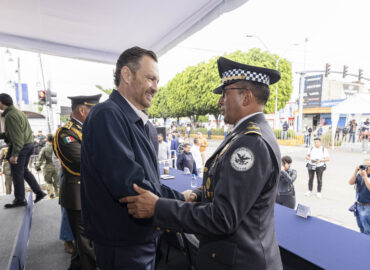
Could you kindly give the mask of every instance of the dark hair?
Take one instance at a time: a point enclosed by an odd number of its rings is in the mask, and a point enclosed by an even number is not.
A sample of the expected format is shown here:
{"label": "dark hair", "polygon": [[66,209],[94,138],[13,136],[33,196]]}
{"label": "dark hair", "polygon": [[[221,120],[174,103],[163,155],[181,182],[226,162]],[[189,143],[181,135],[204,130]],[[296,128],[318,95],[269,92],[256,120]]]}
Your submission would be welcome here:
{"label": "dark hair", "polygon": [[[269,86],[268,86],[265,84],[257,82],[247,81],[240,81],[242,86],[245,87],[252,92],[253,96],[255,97],[258,104],[266,105],[264,104],[266,104],[268,100],[270,95],[270,91]],[[240,93],[245,90],[240,90],[239,93]]]}
{"label": "dark hair", "polygon": [[292,163],[292,158],[289,156],[283,156],[282,159],[282,163],[285,164],[287,163],[290,164]]}
{"label": "dark hair", "polygon": [[199,141],[199,139],[198,138],[194,138],[193,142],[196,143],[200,142]]}
{"label": "dark hair", "polygon": [[314,141],[316,140],[321,141],[320,137],[316,137],[315,136]]}
{"label": "dark hair", "polygon": [[140,66],[139,62],[144,55],[151,57],[151,58],[157,62],[158,62],[156,54],[152,51],[141,48],[137,46],[135,46],[124,51],[120,56],[117,61],[114,76],[114,82],[117,88],[119,86],[121,77],[121,71],[122,67],[127,66],[134,74],[140,67]]}
{"label": "dark hair", "polygon": [[3,105],[8,106],[13,105],[13,101],[10,95],[9,95],[5,93],[1,93],[0,96],[0,101]]}
{"label": "dark hair", "polygon": [[53,135],[52,134],[48,134],[47,137],[47,141],[49,142],[53,142]]}
{"label": "dark hair", "polygon": [[191,144],[190,143],[186,143],[182,146],[185,147],[191,146]]}

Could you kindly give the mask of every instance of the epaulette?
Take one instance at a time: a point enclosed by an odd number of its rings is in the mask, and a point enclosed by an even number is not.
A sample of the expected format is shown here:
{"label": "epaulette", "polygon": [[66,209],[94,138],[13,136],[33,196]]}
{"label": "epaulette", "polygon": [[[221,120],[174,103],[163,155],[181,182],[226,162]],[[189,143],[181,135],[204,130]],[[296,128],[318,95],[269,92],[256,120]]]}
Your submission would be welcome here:
{"label": "epaulette", "polygon": [[249,122],[246,128],[246,132],[244,133],[245,135],[252,134],[256,134],[260,136],[262,136],[262,134],[260,128],[256,125],[257,124],[253,122]]}
{"label": "epaulette", "polygon": [[69,121],[67,121],[63,127],[67,129],[71,129],[72,125],[73,127],[73,122]]}

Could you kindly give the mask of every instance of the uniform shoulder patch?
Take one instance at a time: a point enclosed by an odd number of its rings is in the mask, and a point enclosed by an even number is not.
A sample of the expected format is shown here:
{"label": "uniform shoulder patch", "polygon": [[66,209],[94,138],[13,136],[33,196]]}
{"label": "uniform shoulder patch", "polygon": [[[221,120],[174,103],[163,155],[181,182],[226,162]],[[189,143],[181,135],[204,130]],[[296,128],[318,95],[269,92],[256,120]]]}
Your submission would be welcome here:
{"label": "uniform shoulder patch", "polygon": [[255,159],[254,156],[253,152],[248,148],[244,147],[239,147],[241,148],[236,149],[231,156],[231,158],[230,162],[232,167],[237,171],[246,171],[253,167]]}
{"label": "uniform shoulder patch", "polygon": [[62,138],[64,139],[63,140],[64,144],[68,144],[73,142],[74,141],[76,140],[71,136],[66,136]]}

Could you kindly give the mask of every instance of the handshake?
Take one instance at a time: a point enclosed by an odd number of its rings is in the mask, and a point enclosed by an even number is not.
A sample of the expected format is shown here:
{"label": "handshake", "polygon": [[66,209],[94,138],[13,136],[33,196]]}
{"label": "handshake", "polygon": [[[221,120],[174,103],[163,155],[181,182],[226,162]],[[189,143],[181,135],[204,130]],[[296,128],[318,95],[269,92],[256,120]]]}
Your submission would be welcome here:
{"label": "handshake", "polygon": [[187,202],[195,202],[197,198],[197,195],[191,190],[185,190],[185,191],[181,193],[184,195],[186,203]]}

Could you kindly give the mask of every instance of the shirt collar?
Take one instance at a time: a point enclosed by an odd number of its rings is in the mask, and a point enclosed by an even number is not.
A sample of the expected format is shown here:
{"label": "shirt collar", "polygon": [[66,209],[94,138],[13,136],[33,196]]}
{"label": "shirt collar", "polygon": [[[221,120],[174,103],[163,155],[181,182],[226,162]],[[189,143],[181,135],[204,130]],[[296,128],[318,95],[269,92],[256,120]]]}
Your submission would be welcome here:
{"label": "shirt collar", "polygon": [[73,119],[77,122],[82,126],[83,126],[83,123],[74,117],[72,115],[72,119]]}
{"label": "shirt collar", "polygon": [[148,117],[144,112],[138,109],[125,97],[121,94],[121,95],[127,102],[134,111],[141,119],[142,120],[144,125],[146,125],[149,118]]}
{"label": "shirt collar", "polygon": [[255,112],[257,113],[253,113],[246,116],[239,120],[236,124],[233,129],[233,131],[236,130],[237,127],[243,122],[249,118],[258,114],[262,114],[262,112]]}

